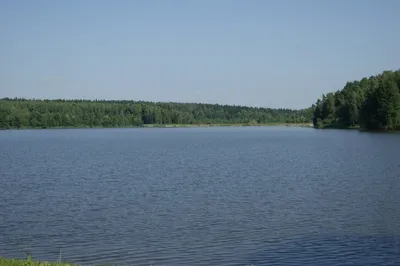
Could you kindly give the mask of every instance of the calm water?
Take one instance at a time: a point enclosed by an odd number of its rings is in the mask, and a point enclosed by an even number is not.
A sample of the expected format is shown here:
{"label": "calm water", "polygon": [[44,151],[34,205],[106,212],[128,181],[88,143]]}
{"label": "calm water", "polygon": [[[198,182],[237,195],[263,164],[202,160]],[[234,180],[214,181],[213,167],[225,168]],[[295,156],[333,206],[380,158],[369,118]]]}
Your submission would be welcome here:
{"label": "calm water", "polygon": [[63,261],[86,264],[109,263],[144,265],[400,265],[400,135],[363,133],[355,131],[323,130],[278,127],[242,128],[222,128],[35,130],[0,132],[0,257],[21,257],[32,254],[35,259],[57,261],[60,254]]}

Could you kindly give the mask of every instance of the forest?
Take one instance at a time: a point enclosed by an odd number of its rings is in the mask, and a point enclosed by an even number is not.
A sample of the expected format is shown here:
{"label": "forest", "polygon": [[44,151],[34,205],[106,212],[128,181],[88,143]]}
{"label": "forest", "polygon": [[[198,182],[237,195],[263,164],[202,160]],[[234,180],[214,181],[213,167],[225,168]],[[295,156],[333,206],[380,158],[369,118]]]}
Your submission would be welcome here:
{"label": "forest", "polygon": [[395,71],[383,71],[381,74],[362,79],[357,81],[347,82],[343,89],[322,95],[322,99],[318,99],[316,103],[311,107],[314,111],[313,122],[315,128],[358,128],[368,130],[400,130],[400,70]]}
{"label": "forest", "polygon": [[90,127],[138,127],[151,124],[158,125],[222,124],[244,124],[252,125],[274,123],[312,123],[313,111],[311,107],[306,109],[298,110],[261,108],[227,105],[191,103],[157,102],[133,101],[77,100],[46,100],[11,98],[0,99],[0,129],[21,128],[64,128],[75,127],[79,128]]}
{"label": "forest", "polygon": [[343,89],[323,95],[311,107],[299,110],[262,108],[231,105],[166,102],[127,101],[87,100],[68,100],[62,99],[48,100],[13,98],[6,98],[0,99],[0,129],[23,128],[116,127],[140,127],[146,125],[225,125],[257,125],[273,123],[313,123],[315,128],[359,128],[369,130],[400,130],[400,70],[395,71],[384,71],[380,74],[356,81],[347,82]]}

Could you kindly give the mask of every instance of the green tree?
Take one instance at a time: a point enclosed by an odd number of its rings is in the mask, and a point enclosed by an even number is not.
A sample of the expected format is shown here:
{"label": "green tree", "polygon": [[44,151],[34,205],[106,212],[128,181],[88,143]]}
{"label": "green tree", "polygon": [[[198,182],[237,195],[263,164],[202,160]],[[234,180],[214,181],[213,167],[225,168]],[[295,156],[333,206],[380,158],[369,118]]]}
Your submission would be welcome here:
{"label": "green tree", "polygon": [[377,89],[373,95],[375,97],[377,110],[376,109],[377,117],[379,123],[379,128],[388,129],[393,129],[397,127],[400,123],[400,95],[399,90],[396,83],[392,80],[388,80],[383,82],[381,86]]}
{"label": "green tree", "polygon": [[314,116],[313,121],[314,127],[318,128],[322,128],[323,126],[322,115],[323,117],[323,102],[319,99],[318,99],[315,106]]}
{"label": "green tree", "polygon": [[300,121],[311,122],[314,110],[310,108],[299,110],[260,108],[211,104],[177,103],[133,101],[109,101],[65,100],[61,99],[55,100],[34,100],[5,98],[0,100],[0,128],[46,127],[44,128],[60,127],[110,127],[141,126],[145,124],[197,124],[246,123],[287,122],[292,123]]}
{"label": "green tree", "polygon": [[358,124],[359,113],[358,109],[358,105],[357,96],[355,92],[353,91],[349,93],[347,103],[347,115],[348,115],[347,119],[348,123],[350,126],[354,126]]}
{"label": "green tree", "polygon": [[[329,96],[329,92],[326,96],[322,95],[322,100],[318,99],[317,104],[315,107],[313,117],[314,125],[316,128],[327,127],[347,127],[360,126],[367,129],[394,129],[400,127],[399,109],[400,101],[399,95],[400,91],[399,85],[400,83],[400,70],[395,71],[385,71],[378,75],[364,78],[358,81],[347,82],[342,90],[334,92],[335,118],[331,115],[332,100]],[[321,127],[321,120],[323,124]]]}

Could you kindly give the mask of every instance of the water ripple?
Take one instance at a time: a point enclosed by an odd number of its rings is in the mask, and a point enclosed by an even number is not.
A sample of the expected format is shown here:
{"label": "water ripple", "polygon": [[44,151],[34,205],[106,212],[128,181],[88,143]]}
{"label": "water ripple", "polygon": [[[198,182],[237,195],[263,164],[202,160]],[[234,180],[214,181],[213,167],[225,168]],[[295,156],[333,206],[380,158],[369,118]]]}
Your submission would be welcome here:
{"label": "water ripple", "polygon": [[62,260],[86,265],[102,263],[141,265],[394,265],[400,265],[400,189],[398,153],[400,138],[395,135],[359,133],[355,131],[321,131],[291,128],[248,128],[71,130],[39,131],[0,131],[0,257],[22,257],[29,253],[39,260],[58,260],[61,252]]}

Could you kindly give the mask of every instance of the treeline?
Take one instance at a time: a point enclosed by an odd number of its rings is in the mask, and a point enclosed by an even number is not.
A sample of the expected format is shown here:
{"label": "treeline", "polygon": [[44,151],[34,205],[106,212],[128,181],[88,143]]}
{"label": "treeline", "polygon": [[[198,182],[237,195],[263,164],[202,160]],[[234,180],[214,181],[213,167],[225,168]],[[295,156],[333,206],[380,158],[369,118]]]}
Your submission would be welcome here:
{"label": "treeline", "polygon": [[15,99],[4,98],[0,100],[0,128],[4,129],[13,128],[45,128],[68,127],[121,127],[142,126],[146,124],[250,124],[277,123],[312,123],[313,112],[311,108],[301,110],[279,109],[259,108],[212,104],[201,104],[162,102],[124,101],[52,100]]}
{"label": "treeline", "polygon": [[322,99],[318,99],[315,105],[313,105],[314,113],[313,123],[316,128],[347,128],[358,127],[369,130],[387,130],[400,129],[400,70],[396,71],[385,71],[378,75],[347,83],[342,90],[322,95]]}

